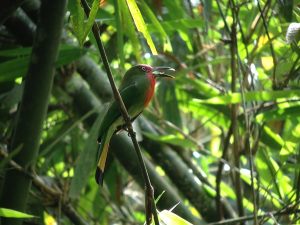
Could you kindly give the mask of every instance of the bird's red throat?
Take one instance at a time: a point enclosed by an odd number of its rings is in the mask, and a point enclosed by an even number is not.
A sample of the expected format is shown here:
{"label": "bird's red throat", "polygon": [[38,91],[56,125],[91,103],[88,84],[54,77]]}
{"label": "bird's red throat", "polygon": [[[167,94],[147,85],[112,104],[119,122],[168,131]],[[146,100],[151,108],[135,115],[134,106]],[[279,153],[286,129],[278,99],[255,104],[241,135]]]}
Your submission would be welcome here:
{"label": "bird's red throat", "polygon": [[154,75],[152,74],[152,70],[151,72],[148,72],[147,75],[148,78],[150,83],[149,82],[149,87],[146,93],[146,97],[144,103],[145,108],[150,102],[154,94],[156,80]]}

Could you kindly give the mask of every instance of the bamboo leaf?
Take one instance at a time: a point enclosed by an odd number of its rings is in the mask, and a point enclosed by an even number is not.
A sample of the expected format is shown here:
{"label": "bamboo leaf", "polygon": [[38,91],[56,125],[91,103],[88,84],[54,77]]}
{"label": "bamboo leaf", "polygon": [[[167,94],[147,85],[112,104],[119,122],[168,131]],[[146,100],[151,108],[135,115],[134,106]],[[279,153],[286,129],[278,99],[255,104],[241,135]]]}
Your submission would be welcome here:
{"label": "bamboo leaf", "polygon": [[280,108],[273,110],[268,111],[258,114],[256,117],[256,121],[258,122],[274,120],[285,120],[289,118],[294,118],[299,117],[300,106],[294,106],[290,107]]}
{"label": "bamboo leaf", "polygon": [[[181,19],[167,20],[160,22],[161,25],[167,33],[179,30],[186,31],[187,29],[191,29],[199,27],[204,26],[203,20],[201,19],[183,18]],[[147,26],[150,32],[157,32],[157,28],[155,24],[152,22],[151,24],[147,24]]]}
{"label": "bamboo leaf", "polygon": [[[245,93],[245,101],[269,101],[276,100],[280,98],[299,98],[300,96],[300,90],[283,90],[281,91],[257,91],[249,92]],[[240,103],[242,101],[242,97],[240,93],[231,93],[223,96],[215,97],[208,99],[193,99],[194,102],[198,103],[213,104],[217,105],[232,104]]]}
{"label": "bamboo leaf", "polygon": [[13,218],[34,218],[35,216],[21,212],[15,210],[4,208],[0,208],[0,217]]}
{"label": "bamboo leaf", "polygon": [[168,210],[164,210],[159,213],[159,217],[163,222],[164,224],[169,225],[192,225],[192,224],[180,217],[174,213]]}
{"label": "bamboo leaf", "polygon": [[176,96],[175,87],[175,83],[171,81],[162,81],[159,86],[157,90],[157,95],[163,112],[164,118],[173,123],[178,127],[182,127],[182,122],[180,114],[178,100]]}
{"label": "bamboo leaf", "polygon": [[99,0],[94,0],[92,4],[92,5],[89,16],[87,21],[84,25],[84,29],[83,36],[81,37],[82,39],[80,41],[81,47],[83,44],[83,43],[88,35],[94,23],[99,7]]}
{"label": "bamboo leaf", "polygon": [[124,41],[123,37],[124,33],[122,24],[124,24],[124,19],[122,16],[123,13],[122,12],[120,8],[121,4],[122,4],[120,0],[114,0],[115,9],[116,11],[115,15],[116,21],[117,35],[117,45],[118,53],[120,61],[121,68],[124,68],[125,64],[125,58],[123,48],[124,50]]}
{"label": "bamboo leaf", "polygon": [[76,37],[79,43],[83,43],[82,42],[84,35],[84,12],[82,7],[81,6],[80,0],[76,0],[74,3],[74,1],[70,1],[70,8],[69,6],[71,13],[71,22],[73,29],[74,34]]}
{"label": "bamboo leaf", "polygon": [[172,134],[168,135],[157,135],[147,132],[143,132],[144,135],[149,138],[155,141],[156,141],[167,144],[175,145],[180,146],[186,148],[197,148],[197,145],[193,142],[181,136],[182,137],[175,135]]}
{"label": "bamboo leaf", "polygon": [[[127,22],[122,24],[124,27],[124,32],[129,38],[132,45],[132,48],[136,58],[138,62],[141,62],[140,51],[140,47],[139,42],[133,23],[129,22],[127,24]],[[118,0],[118,4],[120,5],[119,9],[121,10],[122,18],[123,21],[131,21],[132,19],[130,15],[130,13],[125,1],[126,0]]]}
{"label": "bamboo leaf", "polygon": [[144,13],[145,11],[145,15],[148,17],[152,24],[155,30],[155,31],[159,33],[164,45],[164,50],[172,51],[172,48],[171,43],[168,36],[160,22],[144,0],[141,1],[141,6]]}
{"label": "bamboo leaf", "polygon": [[135,0],[126,0],[129,10],[134,21],[136,27],[138,31],[140,31],[143,35],[153,55],[157,55],[157,51],[154,44],[147,27],[142,16],[140,11],[137,5]]}
{"label": "bamboo leaf", "polygon": [[[0,55],[7,56],[15,56],[17,57],[0,63],[0,82],[11,81],[19,77],[21,77],[25,76],[30,59],[31,48],[24,48],[20,53],[20,55],[17,54],[17,50],[15,49],[10,50],[0,51]],[[77,59],[83,55],[86,51],[84,49],[72,46],[67,45],[63,45],[60,49],[58,59],[57,59],[55,64],[56,68],[60,67],[69,63]]]}

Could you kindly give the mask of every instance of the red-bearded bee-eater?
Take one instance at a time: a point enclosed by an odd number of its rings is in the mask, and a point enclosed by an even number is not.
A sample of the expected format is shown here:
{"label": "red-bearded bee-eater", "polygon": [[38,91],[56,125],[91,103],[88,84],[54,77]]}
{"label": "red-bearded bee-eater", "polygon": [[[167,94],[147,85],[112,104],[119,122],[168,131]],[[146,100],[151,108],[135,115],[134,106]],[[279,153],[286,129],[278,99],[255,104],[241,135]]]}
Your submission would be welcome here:
{"label": "red-bearded bee-eater", "polygon": [[[151,100],[154,94],[155,88],[156,78],[163,77],[175,78],[167,73],[176,71],[170,67],[152,67],[148,65],[142,65],[144,64],[134,66],[127,71],[124,76],[120,86],[119,91],[127,110],[130,117],[132,121],[137,118],[147,106]],[[100,155],[96,170],[95,177],[97,183],[103,185],[103,177],[105,166],[110,140],[114,133],[122,129],[125,125],[120,109],[116,101],[113,101],[110,105],[103,119],[99,130],[99,134],[98,143],[100,143],[98,153]]]}

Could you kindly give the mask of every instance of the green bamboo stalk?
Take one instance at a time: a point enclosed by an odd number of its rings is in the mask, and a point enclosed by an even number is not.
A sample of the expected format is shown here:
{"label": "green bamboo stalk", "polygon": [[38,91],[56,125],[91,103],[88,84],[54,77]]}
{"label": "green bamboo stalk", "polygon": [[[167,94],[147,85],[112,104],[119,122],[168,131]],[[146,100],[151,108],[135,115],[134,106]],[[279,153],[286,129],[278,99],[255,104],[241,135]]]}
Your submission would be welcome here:
{"label": "green bamboo stalk", "polygon": [[[39,147],[42,130],[43,122],[47,112],[48,103],[54,77],[55,61],[57,57],[66,5],[67,0],[44,0],[41,5],[40,16],[32,52],[31,59],[25,82],[24,91],[21,103],[18,110],[18,115],[11,144],[8,150],[12,151],[22,145],[22,150],[13,160],[26,169],[31,171],[34,167],[36,158],[38,154]],[[0,203],[2,207],[9,208],[21,211],[25,211],[28,194],[31,186],[31,179],[25,176],[17,170],[11,168],[7,168],[4,183],[3,190]],[[11,219],[2,219],[2,225],[10,225],[21,224],[23,220]]]}

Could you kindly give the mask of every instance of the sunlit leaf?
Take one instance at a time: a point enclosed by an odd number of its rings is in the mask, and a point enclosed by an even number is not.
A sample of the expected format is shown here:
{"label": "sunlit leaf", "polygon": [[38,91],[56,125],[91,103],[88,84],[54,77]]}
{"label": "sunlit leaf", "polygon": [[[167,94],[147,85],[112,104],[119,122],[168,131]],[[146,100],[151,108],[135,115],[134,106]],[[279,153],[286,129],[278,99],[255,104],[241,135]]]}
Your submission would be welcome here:
{"label": "sunlit leaf", "polygon": [[31,218],[35,217],[35,216],[28,214],[18,211],[10,209],[4,208],[0,208],[0,217],[13,218]]}
{"label": "sunlit leaf", "polygon": [[164,143],[168,144],[175,145],[187,148],[196,148],[197,146],[195,143],[182,137],[177,136],[173,135],[157,135],[147,132],[143,132],[144,135],[153,140]]}
{"label": "sunlit leaf", "polygon": [[[171,20],[167,20],[163,21],[160,23],[166,32],[171,32],[179,30],[186,31],[186,30],[203,26],[203,20],[201,19],[183,18],[181,19]],[[156,27],[154,24],[148,24],[149,31],[152,32],[157,32]]]}
{"label": "sunlit leaf", "polygon": [[143,11],[144,11],[146,15],[149,19],[151,23],[155,29],[152,30],[159,34],[163,42],[164,48],[164,52],[165,50],[172,51],[172,47],[168,36],[160,22],[144,0],[142,0],[141,3],[141,7]]}
{"label": "sunlit leaf", "polygon": [[127,4],[133,19],[137,30],[141,32],[145,38],[150,49],[153,55],[157,55],[157,51],[151,37],[140,11],[137,5],[135,0],[126,0]]}
{"label": "sunlit leaf", "polygon": [[88,34],[90,31],[94,23],[99,7],[99,0],[94,0],[92,4],[92,5],[89,16],[87,21],[84,25],[84,29],[83,36],[81,37],[82,39],[80,40],[80,44],[83,45],[83,43],[88,35]]}
{"label": "sunlit leaf", "polygon": [[174,213],[168,210],[164,210],[159,213],[159,217],[165,225],[192,225],[192,224],[182,218]]}
{"label": "sunlit leaf", "polygon": [[178,100],[176,96],[175,87],[175,83],[169,80],[165,81],[162,81],[157,89],[157,94],[160,104],[163,114],[165,119],[173,123],[178,127],[182,127],[182,123],[178,104]]}
{"label": "sunlit leaf", "polygon": [[[138,37],[136,34],[135,28],[133,23],[131,22],[125,23],[125,22],[121,24],[124,28],[124,34],[128,36],[130,40],[132,47],[133,52],[138,62],[141,62],[140,51],[141,48],[140,45]],[[132,21],[132,16],[131,18],[130,12],[127,6],[126,1],[127,0],[118,0],[118,4],[121,6],[117,9],[121,10],[121,13],[122,21]]]}
{"label": "sunlit leaf", "polygon": [[262,56],[261,58],[261,62],[263,67],[265,70],[269,70],[273,68],[274,64],[273,65],[273,60],[272,56]]}
{"label": "sunlit leaf", "polygon": [[256,116],[256,121],[259,122],[274,120],[283,120],[291,118],[294,118],[299,116],[300,106],[290,106],[292,107],[288,107],[280,108],[276,109],[267,111],[261,113]]}
{"label": "sunlit leaf", "polygon": [[53,225],[57,224],[57,222],[53,216],[45,212],[44,215],[44,221],[45,225]]}
{"label": "sunlit leaf", "polygon": [[[291,98],[295,99],[300,97],[300,91],[298,90],[283,90],[281,91],[258,91],[246,92],[245,95],[245,100],[246,102],[251,101],[268,101],[275,100],[281,98]],[[221,104],[219,105],[226,104],[234,104],[239,103],[242,101],[242,97],[240,93],[231,93],[223,96],[215,97],[208,99],[194,99],[193,101],[197,103],[216,104]]]}

